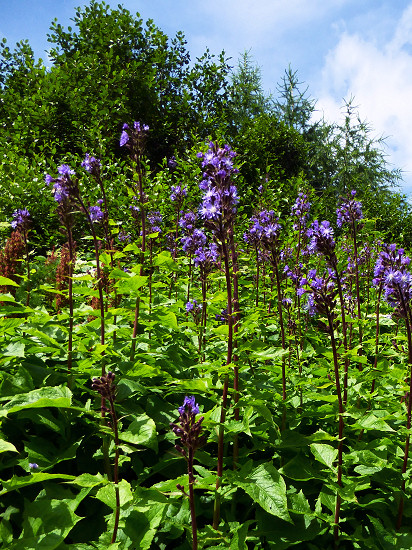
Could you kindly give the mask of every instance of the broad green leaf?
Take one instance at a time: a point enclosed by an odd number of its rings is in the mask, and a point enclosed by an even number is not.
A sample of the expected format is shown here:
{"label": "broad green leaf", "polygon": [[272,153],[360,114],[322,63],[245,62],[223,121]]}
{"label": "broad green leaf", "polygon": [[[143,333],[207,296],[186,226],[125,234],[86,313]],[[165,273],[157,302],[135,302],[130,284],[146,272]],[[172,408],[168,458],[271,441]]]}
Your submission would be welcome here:
{"label": "broad green leaf", "polygon": [[24,548],[26,550],[54,550],[62,547],[63,542],[71,530],[82,518],[74,513],[80,503],[91,489],[83,488],[77,495],[67,499],[57,498],[49,498],[41,493],[35,501],[27,504],[24,510],[22,526],[23,530],[20,537],[11,548],[13,550],[19,550]]}
{"label": "broad green leaf", "polygon": [[125,520],[124,532],[128,535],[133,542],[133,547],[140,550],[149,550],[153,548],[152,543],[158,527],[161,525],[166,511],[168,507],[167,503],[148,501],[147,505],[143,505],[135,506],[133,510],[128,515]]}
{"label": "broad green leaf", "polygon": [[25,357],[25,345],[24,343],[20,341],[16,341],[11,343],[6,346],[2,352],[2,355],[8,357]]}
{"label": "broad green leaf", "polygon": [[157,449],[156,426],[153,420],[145,414],[141,414],[134,417],[134,419],[126,431],[122,431],[119,435],[119,440],[136,445],[141,445],[152,449],[156,451]]}
{"label": "broad green leaf", "polygon": [[14,476],[9,480],[1,480],[2,488],[0,492],[1,495],[21,488],[26,486],[35,484],[41,482],[52,480],[72,480],[76,477],[72,475],[60,474],[52,474],[44,472],[35,472],[28,476]]}
{"label": "broad green leaf", "polygon": [[[99,489],[95,497],[103,502],[112,509],[116,509],[116,496],[115,485],[112,483],[106,485]],[[121,507],[133,500],[133,495],[130,484],[124,479],[119,482],[118,487],[119,487],[120,505]]]}
{"label": "broad green leaf", "polygon": [[18,287],[19,285],[19,284],[12,280],[6,277],[2,276],[0,276],[0,286],[13,286]]}
{"label": "broad green leaf", "polygon": [[281,468],[281,473],[291,479],[298,481],[307,481],[313,479],[324,479],[324,473],[320,471],[322,469],[314,461],[301,454],[297,454]]}
{"label": "broad green leaf", "polygon": [[168,251],[162,251],[153,258],[153,262],[152,262],[154,266],[160,266],[167,267],[170,271],[175,270],[176,270],[178,266],[171,256],[171,253]]}
{"label": "broad green leaf", "polygon": [[230,477],[235,485],[240,487],[258,504],[267,512],[288,522],[292,522],[288,510],[286,492],[286,485],[282,477],[276,469],[271,463],[266,463],[260,465],[252,471],[244,478],[241,472]]}
{"label": "broad green leaf", "polygon": [[386,432],[393,432],[394,430],[381,418],[376,417],[372,412],[365,417],[358,420],[355,424],[356,428],[360,428],[366,430],[374,430]]}
{"label": "broad green leaf", "polygon": [[310,447],[313,454],[316,459],[317,460],[331,469],[334,470],[333,464],[338,454],[338,450],[331,446],[327,444],[314,443],[310,445]]}
{"label": "broad green leaf", "polygon": [[177,320],[176,314],[174,312],[170,311],[168,312],[163,314],[159,314],[156,316],[159,322],[165,327],[169,328],[173,330],[179,330],[179,326]]}
{"label": "broad green leaf", "polygon": [[139,289],[145,285],[147,281],[147,276],[134,275],[130,277],[119,280],[115,285],[119,294],[133,294],[137,293]]}
{"label": "broad green leaf", "polygon": [[66,483],[74,484],[80,487],[96,487],[96,486],[109,483],[107,479],[103,477],[100,473],[96,475],[94,475],[87,473],[83,473],[72,480]]}
{"label": "broad green leaf", "polygon": [[5,416],[23,409],[29,408],[52,407],[60,407],[67,408],[71,406],[72,393],[66,386],[45,387],[27,393],[14,396],[11,400],[1,406],[0,416]]}
{"label": "broad green leaf", "polygon": [[16,301],[14,297],[9,293],[5,294],[0,294],[0,302],[14,302]]}
{"label": "broad green leaf", "polygon": [[2,439],[0,439],[0,453],[6,452],[9,451],[18,452],[15,446],[11,443]]}

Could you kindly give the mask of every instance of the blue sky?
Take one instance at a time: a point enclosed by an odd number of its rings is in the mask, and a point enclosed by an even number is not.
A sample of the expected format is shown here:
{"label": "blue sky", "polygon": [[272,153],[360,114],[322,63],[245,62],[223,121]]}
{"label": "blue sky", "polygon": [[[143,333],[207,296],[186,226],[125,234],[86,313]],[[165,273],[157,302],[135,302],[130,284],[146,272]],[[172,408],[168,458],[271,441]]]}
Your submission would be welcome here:
{"label": "blue sky", "polygon": [[[276,87],[289,63],[308,88],[309,95],[317,101],[318,114],[331,121],[342,121],[344,100],[353,96],[362,120],[366,120],[373,130],[372,137],[386,136],[385,151],[392,166],[404,170],[403,191],[412,197],[412,141],[410,133],[412,126],[412,0],[253,0],[123,0],[107,1],[114,9],[120,2],[135,15],[137,11],[144,20],[150,19],[170,37],[180,30],[184,32],[192,58],[202,54],[207,46],[215,54],[224,49],[234,65],[245,50],[249,50],[254,60],[261,70],[264,89],[276,95]],[[70,25],[76,8],[87,3],[79,0],[0,0],[0,38],[5,37],[12,48],[18,40],[27,38],[37,55],[47,61],[47,35],[51,21],[55,18],[64,26]]]}

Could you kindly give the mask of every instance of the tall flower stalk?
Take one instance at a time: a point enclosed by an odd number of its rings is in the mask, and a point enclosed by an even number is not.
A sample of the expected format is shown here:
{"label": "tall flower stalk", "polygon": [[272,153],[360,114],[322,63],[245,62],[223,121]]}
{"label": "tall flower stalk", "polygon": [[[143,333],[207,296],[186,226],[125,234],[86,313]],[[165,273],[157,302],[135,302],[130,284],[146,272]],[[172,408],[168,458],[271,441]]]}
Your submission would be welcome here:
{"label": "tall flower stalk", "polygon": [[[204,154],[198,152],[198,157],[202,159],[203,179],[199,186],[204,193],[199,215],[204,219],[205,227],[212,232],[215,242],[219,248],[223,263],[226,283],[228,331],[226,366],[233,363],[234,335],[237,329],[236,319],[239,311],[234,311],[233,292],[233,264],[236,260],[231,253],[231,241],[236,213],[236,207],[238,200],[237,190],[232,181],[233,175],[239,171],[233,166],[233,160],[236,155],[228,145],[221,148],[215,143],[209,142],[209,150]],[[213,527],[217,529],[220,519],[220,489],[223,473],[224,427],[227,405],[229,382],[229,376],[227,372],[224,378],[218,439],[217,477],[213,521]],[[238,369],[234,368],[234,384],[235,395],[239,390],[239,382]]]}
{"label": "tall flower stalk", "polygon": [[26,209],[19,209],[13,212],[13,220],[11,223],[12,229],[19,231],[23,238],[24,245],[25,251],[26,267],[27,285],[26,306],[29,306],[30,300],[30,262],[28,246],[28,233],[30,228],[31,222],[31,217],[29,211]]}
{"label": "tall flower stalk", "polygon": [[[140,213],[141,239],[140,277],[144,272],[144,261],[146,249],[146,238],[147,238],[145,209],[146,197],[143,186],[143,154],[149,126],[138,121],[135,121],[131,129],[128,124],[124,123],[120,139],[120,146],[124,147],[128,150],[137,175],[137,186],[134,184],[130,185],[138,200],[138,212]],[[130,356],[130,361],[134,361],[140,309],[140,295],[136,299]]]}
{"label": "tall flower stalk", "polygon": [[[75,246],[73,236],[74,217],[73,212],[77,207],[75,199],[79,194],[77,180],[72,180],[71,177],[75,172],[67,165],[60,165],[57,170],[59,175],[55,178],[47,174],[45,180],[47,185],[53,184],[52,192],[57,203],[57,212],[60,222],[67,237],[68,253],[68,271],[67,275],[68,287],[69,322],[68,341],[67,366],[69,374],[71,374],[72,365],[74,312],[73,301],[73,273],[75,257]],[[69,384],[71,384],[71,378],[69,378]]]}
{"label": "tall flower stalk", "polygon": [[[329,269],[328,273],[323,276],[317,275],[316,270],[311,270],[307,277],[301,280],[301,286],[299,290],[300,295],[306,294],[308,302],[308,310],[311,315],[319,314],[323,315],[327,318],[328,324],[325,329],[330,337],[333,357],[335,387],[338,404],[338,445],[337,468],[337,482],[340,489],[342,485],[343,445],[345,404],[341,385],[338,346],[335,334],[337,331],[336,315],[335,311],[336,305],[336,298],[338,294],[337,286],[334,272]],[[339,535],[339,528],[341,501],[341,497],[338,490],[336,497],[334,520],[334,535],[335,543],[337,546]]]}
{"label": "tall flower stalk", "polygon": [[358,244],[357,240],[360,227],[359,221],[363,218],[362,207],[361,202],[354,200],[357,191],[352,190],[350,196],[341,205],[337,210],[337,226],[340,227],[344,226],[345,224],[349,226],[350,234],[352,238],[354,253],[353,262],[350,264],[355,273],[356,300],[357,306],[357,316],[359,323],[359,338],[360,354],[362,354],[363,336],[361,309],[359,270],[359,263]]}
{"label": "tall flower stalk", "polygon": [[188,397],[186,396],[182,406],[178,408],[179,415],[179,419],[178,423],[171,423],[171,427],[176,436],[180,437],[181,445],[175,445],[176,450],[186,459],[187,465],[189,494],[186,493],[183,486],[179,484],[177,487],[184,495],[188,496],[191,515],[192,539],[192,550],[197,550],[198,546],[197,533],[197,525],[195,504],[194,491],[195,478],[194,473],[194,457],[196,450],[205,444],[206,440],[206,436],[202,434],[202,423],[205,417],[201,416],[197,421],[195,416],[199,414],[199,407],[195,400],[194,396]]}
{"label": "tall flower stalk", "polygon": [[113,545],[116,541],[120,515],[120,505],[119,476],[119,444],[118,421],[115,408],[116,387],[114,384],[115,374],[109,371],[106,375],[93,379],[92,388],[98,392],[101,395],[102,403],[107,402],[110,406],[101,412],[108,412],[110,426],[113,432],[114,437],[115,453],[113,472],[113,479],[114,483],[116,504],[115,512],[114,527],[111,542]]}
{"label": "tall flower stalk", "polygon": [[412,424],[412,312],[411,308],[412,290],[412,276],[409,270],[411,260],[402,248],[397,249],[395,244],[388,245],[384,244],[382,248],[375,266],[375,274],[374,283],[378,288],[382,287],[385,300],[394,308],[397,317],[404,320],[407,335],[408,349],[408,366],[409,390],[407,399],[406,426],[408,432],[406,438],[401,473],[403,479],[397,517],[396,528],[399,530],[402,524],[404,505],[404,494],[406,486],[405,474],[406,474],[409,455],[410,437],[410,431]]}

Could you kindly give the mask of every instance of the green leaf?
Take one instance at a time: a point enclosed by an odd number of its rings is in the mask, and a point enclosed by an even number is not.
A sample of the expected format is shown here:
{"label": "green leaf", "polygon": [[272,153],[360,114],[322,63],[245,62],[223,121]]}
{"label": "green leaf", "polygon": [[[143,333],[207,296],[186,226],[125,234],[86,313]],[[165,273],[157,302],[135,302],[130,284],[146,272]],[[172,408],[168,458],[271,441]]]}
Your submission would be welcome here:
{"label": "green leaf", "polygon": [[141,445],[157,451],[156,425],[152,419],[145,414],[141,414],[136,416],[126,431],[122,431],[119,435],[119,440],[136,445]]}
{"label": "green leaf", "polygon": [[170,311],[164,314],[159,314],[158,313],[157,318],[163,326],[177,331],[179,328],[176,315],[174,312]]}
{"label": "green leaf", "polygon": [[120,280],[115,284],[119,294],[135,294],[142,287],[146,284],[148,278],[145,276],[136,275]]}
{"label": "green leaf", "polygon": [[16,341],[18,342],[13,342],[6,346],[2,352],[3,357],[4,356],[11,357],[25,357],[25,344],[20,341]]}
{"label": "green leaf", "polygon": [[[112,482],[99,489],[95,497],[100,500],[112,509],[116,509],[116,495],[115,486]],[[130,484],[124,479],[119,482],[118,487],[119,487],[120,505],[121,507],[133,500],[133,495]]]}
{"label": "green leaf", "polygon": [[360,428],[366,430],[374,430],[386,432],[393,432],[394,430],[381,418],[376,417],[372,412],[356,422],[355,427]]}
{"label": "green leaf", "polygon": [[0,286],[13,286],[18,287],[19,285],[19,284],[12,280],[6,277],[2,276],[0,276]]}
{"label": "green leaf", "polygon": [[99,473],[97,475],[93,475],[88,473],[84,473],[67,482],[68,483],[76,485],[80,487],[96,487],[96,486],[109,483],[107,479],[105,478]]}
{"label": "green leaf", "polygon": [[335,469],[333,465],[334,461],[335,461],[338,454],[338,450],[331,446],[326,444],[313,443],[310,446],[312,452],[315,458],[320,462],[325,465],[329,468],[333,470]]}
{"label": "green leaf", "polygon": [[6,452],[9,451],[18,452],[15,446],[11,443],[2,439],[0,439],[0,453]]}
{"label": "green leaf", "polygon": [[292,522],[288,510],[286,492],[286,485],[282,477],[276,469],[271,463],[266,463],[260,465],[249,473],[245,478],[241,471],[231,477],[234,484],[240,487],[258,504],[267,512],[288,522]]}
{"label": "green leaf", "polygon": [[53,407],[60,407],[67,408],[71,406],[72,393],[66,386],[45,387],[27,393],[14,396],[11,400],[3,405],[0,410],[0,417],[28,408]]}
{"label": "green leaf", "polygon": [[51,474],[44,472],[36,472],[28,476],[14,476],[9,480],[2,480],[2,490],[0,491],[0,495],[19,489],[26,486],[35,484],[41,482],[60,479],[63,480],[71,480],[75,479],[75,476],[63,474]]}

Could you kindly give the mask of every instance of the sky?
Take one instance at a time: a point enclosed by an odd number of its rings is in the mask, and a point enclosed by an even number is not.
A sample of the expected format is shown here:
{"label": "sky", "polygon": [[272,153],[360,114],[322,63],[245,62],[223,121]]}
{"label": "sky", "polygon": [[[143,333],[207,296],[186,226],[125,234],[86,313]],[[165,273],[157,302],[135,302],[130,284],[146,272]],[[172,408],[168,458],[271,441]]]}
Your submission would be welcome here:
{"label": "sky", "polygon": [[[235,67],[240,56],[247,50],[261,72],[264,90],[276,98],[278,85],[289,65],[295,71],[309,97],[316,101],[316,116],[331,122],[343,122],[345,102],[352,98],[362,120],[368,123],[373,138],[385,138],[384,152],[391,167],[401,169],[404,175],[400,190],[412,200],[412,140],[410,133],[412,126],[412,0],[253,0],[122,0],[106,0],[114,9],[120,3],[134,15],[138,13],[143,20],[152,19],[157,27],[171,37],[183,30],[192,59],[202,54],[206,48],[218,55],[223,49]],[[8,46],[13,48],[18,40],[28,39],[37,57],[41,57],[47,65],[47,35],[52,20],[56,18],[64,28],[71,24],[77,7],[87,4],[87,0],[0,0],[0,39],[6,38]]]}

